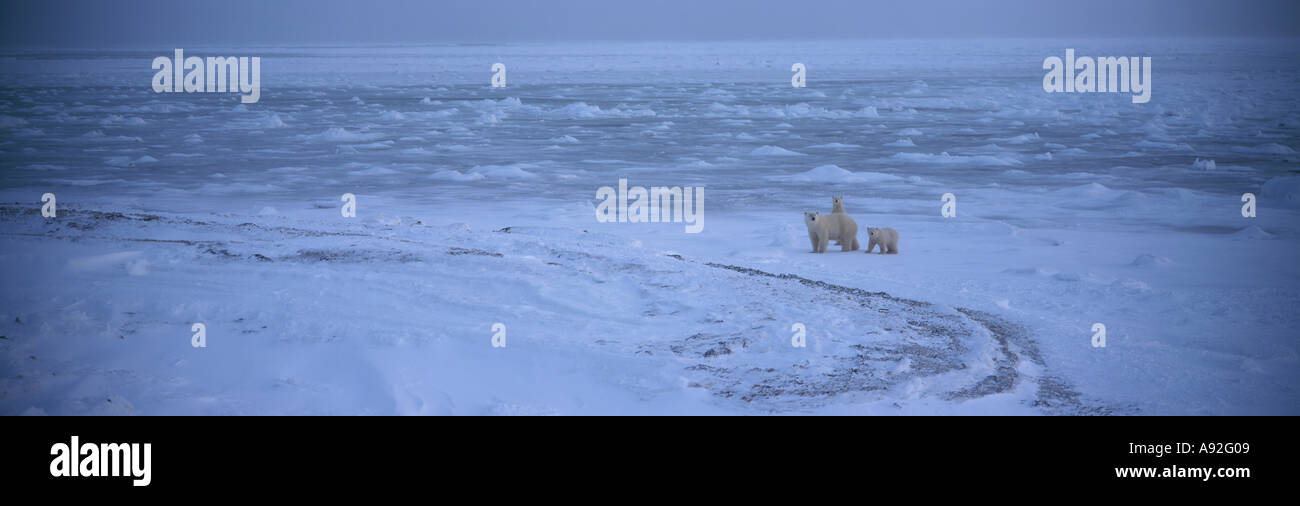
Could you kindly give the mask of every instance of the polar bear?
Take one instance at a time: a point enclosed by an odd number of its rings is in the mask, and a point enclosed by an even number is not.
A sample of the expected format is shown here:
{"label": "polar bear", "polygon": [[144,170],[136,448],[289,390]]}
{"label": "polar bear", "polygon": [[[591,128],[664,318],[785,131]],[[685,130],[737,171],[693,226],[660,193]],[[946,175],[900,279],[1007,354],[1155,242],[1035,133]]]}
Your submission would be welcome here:
{"label": "polar bear", "polygon": [[832,199],[833,204],[832,209],[832,213],[844,213],[846,212],[843,206],[843,196],[833,196]]}
{"label": "polar bear", "polygon": [[880,254],[888,253],[893,254],[899,253],[898,246],[899,236],[896,230],[890,227],[878,228],[868,227],[869,243],[866,253],[870,253],[877,244],[880,245]]}
{"label": "polar bear", "polygon": [[[852,218],[847,216],[847,214],[843,206],[843,196],[832,196],[832,214],[839,214],[844,215],[844,218],[853,223],[853,244],[850,245],[850,250],[856,250],[860,248],[860,243],[857,243],[856,236],[856,222],[853,222]],[[838,246],[843,246],[842,242],[838,239],[834,239],[834,244]]]}
{"label": "polar bear", "polygon": [[838,240],[843,252],[857,250],[860,246],[856,238],[857,224],[845,213],[833,213],[829,215],[822,215],[817,212],[804,212],[805,222],[808,229],[809,237],[814,253],[825,253],[830,240]]}

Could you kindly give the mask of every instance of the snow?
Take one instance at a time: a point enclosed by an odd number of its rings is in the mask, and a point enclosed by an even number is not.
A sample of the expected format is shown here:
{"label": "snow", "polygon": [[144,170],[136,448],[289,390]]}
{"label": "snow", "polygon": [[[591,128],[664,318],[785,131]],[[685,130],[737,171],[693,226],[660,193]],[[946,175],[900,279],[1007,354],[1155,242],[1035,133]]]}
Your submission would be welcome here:
{"label": "snow", "polygon": [[1270,143],[1253,146],[1233,146],[1231,150],[1235,152],[1246,153],[1271,154],[1276,155],[1286,155],[1295,154],[1296,152],[1293,148],[1276,143]]}
{"label": "snow", "polygon": [[852,172],[835,165],[823,165],[804,172],[786,176],[772,176],[768,178],[775,181],[827,183],[837,183],[898,182],[904,179],[896,175],[874,172]]}
{"label": "snow", "polygon": [[805,154],[796,152],[777,146],[765,145],[752,150],[750,154],[757,156],[802,156]]}
{"label": "snow", "polygon": [[[1152,102],[1133,105],[1125,95],[1042,93],[1039,61],[1062,50],[1055,41],[983,41],[979,58],[964,57],[962,42],[902,41],[562,44],[332,48],[240,48],[237,54],[265,55],[261,102],[241,105],[235,95],[153,94],[134,54],[108,52],[74,60],[37,52],[0,60],[8,91],[0,104],[0,410],[2,414],[1300,414],[1298,336],[1300,216],[1295,45],[1263,41],[1075,41],[1084,54],[1143,54],[1159,61]],[[622,179],[635,186],[703,186],[705,229],[686,235],[681,223],[597,223],[595,192]],[[901,254],[811,253],[802,211],[829,212],[831,196],[840,196],[861,228],[891,226],[899,231]],[[792,89],[786,70],[794,58],[816,64],[806,89]],[[484,61],[509,60],[511,83],[491,89]],[[58,217],[42,218],[40,196],[57,194]],[[1243,193],[1257,194],[1258,218],[1241,217]],[[955,219],[939,215],[946,192],[959,199]],[[206,325],[207,348],[192,348],[193,323]],[[355,194],[357,218],[342,217],[343,193]],[[1107,328],[1107,347],[1091,346],[1095,322]],[[806,347],[791,346],[796,322],[806,327]],[[505,324],[506,347],[492,347],[496,323]]]}
{"label": "snow", "polygon": [[1300,176],[1282,176],[1270,178],[1261,185],[1260,195],[1268,200],[1272,205],[1290,207],[1300,207]]}

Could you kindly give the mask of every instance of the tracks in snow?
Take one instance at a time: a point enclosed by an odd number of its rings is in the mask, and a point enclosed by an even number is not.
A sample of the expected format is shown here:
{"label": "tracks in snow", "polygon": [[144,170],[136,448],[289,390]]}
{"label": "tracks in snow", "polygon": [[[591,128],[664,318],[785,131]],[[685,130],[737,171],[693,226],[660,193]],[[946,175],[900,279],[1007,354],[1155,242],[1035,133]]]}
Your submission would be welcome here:
{"label": "tracks in snow", "polygon": [[[594,340],[583,344],[621,355],[643,356],[680,370],[689,387],[706,389],[723,403],[748,412],[809,412],[830,404],[901,402],[922,399],[961,402],[997,395],[1019,395],[1020,401],[1048,414],[1110,414],[1126,412],[1083,397],[1063,379],[1052,375],[1028,330],[997,315],[960,307],[954,308],[787,274],[776,274],[748,267],[636,252],[630,254],[612,237],[511,226],[493,233],[469,234],[438,227],[389,226],[382,234],[362,227],[330,230],[192,218],[68,209],[56,221],[44,220],[33,207],[0,206],[1,235],[37,240],[151,243],[161,247],[189,249],[212,270],[230,262],[254,264],[273,270],[280,263],[309,264],[325,270],[338,263],[393,267],[410,263],[412,268],[455,269],[463,262],[499,262],[503,276],[541,284],[575,283],[596,299],[616,299],[620,289],[637,291],[628,303],[613,306],[623,318],[617,326],[618,339]],[[582,328],[585,316],[556,310],[547,321],[561,327]],[[790,347],[790,324],[796,322],[807,325],[808,348]]]}

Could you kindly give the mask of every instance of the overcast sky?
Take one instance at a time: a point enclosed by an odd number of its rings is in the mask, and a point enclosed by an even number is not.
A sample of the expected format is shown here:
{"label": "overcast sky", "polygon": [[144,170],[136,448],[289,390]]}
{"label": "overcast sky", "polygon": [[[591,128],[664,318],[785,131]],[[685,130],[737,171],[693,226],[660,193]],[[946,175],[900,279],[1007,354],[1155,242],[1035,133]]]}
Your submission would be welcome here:
{"label": "overcast sky", "polygon": [[57,47],[379,43],[388,42],[490,42],[569,40],[656,40],[963,37],[1300,36],[1300,0],[808,0],[422,0],[4,0],[0,2],[0,44],[7,46],[53,46]]}

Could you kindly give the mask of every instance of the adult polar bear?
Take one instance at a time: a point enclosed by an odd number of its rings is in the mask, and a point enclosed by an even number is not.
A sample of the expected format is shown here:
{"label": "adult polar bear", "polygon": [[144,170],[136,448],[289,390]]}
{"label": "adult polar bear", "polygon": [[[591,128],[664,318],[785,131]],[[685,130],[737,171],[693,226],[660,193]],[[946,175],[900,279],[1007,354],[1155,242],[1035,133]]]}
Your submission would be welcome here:
{"label": "adult polar bear", "polygon": [[842,197],[833,197],[833,206],[832,213],[828,215],[821,215],[816,212],[804,212],[805,221],[814,253],[824,253],[830,241],[834,240],[840,245],[843,251],[853,251],[859,249],[860,245],[857,239],[858,224],[843,210]]}

